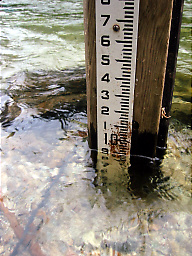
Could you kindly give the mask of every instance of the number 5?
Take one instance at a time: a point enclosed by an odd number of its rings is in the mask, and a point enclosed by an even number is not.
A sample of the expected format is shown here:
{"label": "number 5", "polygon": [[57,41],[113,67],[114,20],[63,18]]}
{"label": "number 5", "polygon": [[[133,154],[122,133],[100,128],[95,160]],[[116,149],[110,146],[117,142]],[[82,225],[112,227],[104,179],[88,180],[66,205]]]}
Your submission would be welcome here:
{"label": "number 5", "polygon": [[109,65],[110,63],[109,55],[102,55],[102,59],[101,64],[104,65]]}

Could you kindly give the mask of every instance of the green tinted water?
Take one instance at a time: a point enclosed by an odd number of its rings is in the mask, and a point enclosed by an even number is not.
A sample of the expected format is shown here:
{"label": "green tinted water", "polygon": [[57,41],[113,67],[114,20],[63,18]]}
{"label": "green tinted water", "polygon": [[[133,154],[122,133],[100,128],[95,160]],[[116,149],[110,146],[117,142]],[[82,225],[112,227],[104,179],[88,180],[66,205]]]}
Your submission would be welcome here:
{"label": "green tinted water", "polygon": [[188,124],[190,124],[191,120],[191,83],[192,71],[191,66],[192,62],[191,49],[191,42],[192,38],[191,31],[191,1],[185,1],[181,30],[180,43],[179,52],[177,62],[177,71],[176,75],[174,95],[172,109],[172,116]]}
{"label": "green tinted water", "polygon": [[1,44],[2,56],[2,75],[4,79],[11,75],[21,71],[32,70],[44,70],[57,69],[59,70],[68,67],[73,67],[79,65],[84,65],[84,50],[83,27],[83,12],[82,1],[31,1],[27,0],[19,1],[8,0],[1,2],[2,8],[1,12],[2,18],[1,22],[2,38]]}
{"label": "green tinted water", "polygon": [[130,169],[126,173],[118,170],[105,175],[93,167],[87,140],[86,96],[85,85],[83,27],[83,11],[82,0],[55,1],[3,0],[1,4],[1,31],[2,35],[1,48],[2,53],[1,64],[2,87],[1,94],[2,111],[1,118],[1,155],[0,250],[1,255],[114,255],[192,255],[190,239],[192,235],[191,174],[191,133],[189,120],[191,108],[190,98],[191,68],[191,1],[185,1],[179,53],[171,123],[169,131],[168,150],[162,163],[154,169],[150,165],[140,168],[138,175],[134,175],[135,170]]}

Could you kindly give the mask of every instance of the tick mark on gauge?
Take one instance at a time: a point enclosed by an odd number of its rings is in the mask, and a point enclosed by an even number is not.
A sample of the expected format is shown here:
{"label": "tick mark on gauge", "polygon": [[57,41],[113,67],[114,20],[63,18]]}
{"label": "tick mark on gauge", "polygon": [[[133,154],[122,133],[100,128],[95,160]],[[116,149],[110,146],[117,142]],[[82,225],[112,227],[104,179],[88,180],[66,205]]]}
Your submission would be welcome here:
{"label": "tick mark on gauge", "polygon": [[117,32],[120,30],[120,26],[118,24],[114,24],[116,25],[113,25],[113,29],[116,33]]}

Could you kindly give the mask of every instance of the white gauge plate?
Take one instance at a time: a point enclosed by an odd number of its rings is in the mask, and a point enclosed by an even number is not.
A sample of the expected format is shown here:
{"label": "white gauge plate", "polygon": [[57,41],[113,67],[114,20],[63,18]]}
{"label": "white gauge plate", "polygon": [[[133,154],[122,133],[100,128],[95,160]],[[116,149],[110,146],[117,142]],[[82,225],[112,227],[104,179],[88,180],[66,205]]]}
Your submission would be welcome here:
{"label": "white gauge plate", "polygon": [[125,161],[130,155],[132,121],[136,66],[137,42],[138,29],[139,7],[139,0],[96,0],[96,55],[97,77],[97,121],[98,151],[105,156],[109,154],[118,159]]}

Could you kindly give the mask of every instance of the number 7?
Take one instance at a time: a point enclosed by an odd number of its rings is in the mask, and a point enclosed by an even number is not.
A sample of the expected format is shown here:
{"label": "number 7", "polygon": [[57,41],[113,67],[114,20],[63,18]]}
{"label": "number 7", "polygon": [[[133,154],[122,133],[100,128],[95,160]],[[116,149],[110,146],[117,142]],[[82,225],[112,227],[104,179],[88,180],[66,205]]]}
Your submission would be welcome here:
{"label": "number 7", "polygon": [[106,18],[105,22],[104,20],[103,26],[107,26],[106,25],[110,18],[110,15],[101,15],[102,18]]}

